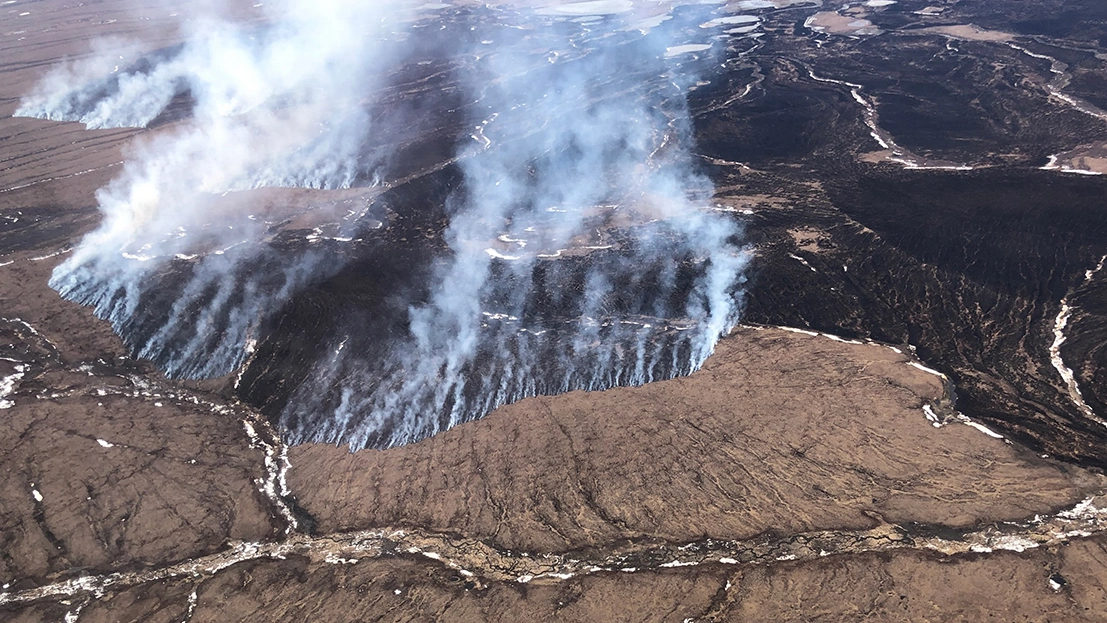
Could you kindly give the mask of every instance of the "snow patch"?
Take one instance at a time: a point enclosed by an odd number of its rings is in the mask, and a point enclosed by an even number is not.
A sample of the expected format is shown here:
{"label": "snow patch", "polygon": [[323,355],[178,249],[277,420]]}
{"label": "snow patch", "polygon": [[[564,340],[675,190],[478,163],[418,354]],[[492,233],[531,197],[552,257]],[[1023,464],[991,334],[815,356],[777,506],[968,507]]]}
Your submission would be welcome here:
{"label": "snow patch", "polygon": [[911,361],[913,362],[908,362],[908,366],[909,365],[923,371],[941,378],[944,380],[947,378],[944,374],[934,369],[928,367],[920,363]]}
{"label": "snow patch", "polygon": [[[1107,426],[1107,422],[1097,416],[1093,410],[1084,399],[1080,388],[1073,371],[1065,363],[1062,357],[1061,349],[1067,338],[1064,331],[1067,327],[1073,310],[1069,303],[1070,292],[1060,302],[1060,310],[1054,321],[1053,331],[1054,339],[1049,349],[1051,363],[1065,383],[1070,399],[1082,414],[1102,425]],[[1086,271],[1083,285],[1087,285],[1104,266],[1107,261],[1107,255],[1104,255],[1095,267]]]}
{"label": "snow patch", "polygon": [[673,46],[666,49],[664,56],[668,58],[690,53],[701,52],[711,48],[712,44],[685,44],[687,45]]}
{"label": "snow patch", "polygon": [[13,374],[0,378],[0,409],[8,409],[14,406],[14,402],[7,399],[15,390],[20,380],[24,377],[27,367],[25,364],[15,364]]}
{"label": "snow patch", "polygon": [[995,432],[981,424],[972,421],[967,418],[961,422],[966,425],[976,429],[993,438],[1000,439],[1004,439],[1004,436]]}

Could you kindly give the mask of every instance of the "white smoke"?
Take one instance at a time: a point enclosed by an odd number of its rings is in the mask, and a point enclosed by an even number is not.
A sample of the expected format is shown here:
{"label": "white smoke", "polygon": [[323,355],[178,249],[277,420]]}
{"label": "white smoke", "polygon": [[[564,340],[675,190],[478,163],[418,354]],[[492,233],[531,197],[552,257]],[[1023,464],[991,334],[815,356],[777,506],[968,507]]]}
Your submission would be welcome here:
{"label": "white smoke", "polygon": [[[739,317],[744,256],[735,222],[707,209],[711,185],[692,168],[686,90],[711,63],[696,65],[666,53],[683,31],[674,21],[652,30],[634,28],[635,13],[575,21],[523,11],[506,11],[495,25],[474,25],[473,41],[436,41],[432,45],[475,63],[458,63],[471,132],[460,133],[463,186],[446,205],[448,255],[433,274],[426,300],[411,304],[406,325],[410,333],[387,346],[385,361],[332,344],[287,404],[281,420],[296,439],[347,442],[352,446],[400,444],[432,434],[526,395],[650,382],[697,369]],[[401,58],[413,16],[402,3],[343,0],[288,0],[267,6],[267,21],[250,27],[211,18],[195,22],[181,46],[120,65],[117,51],[57,71],[24,101],[17,114],[84,122],[90,127],[148,126],[177,101],[191,104],[190,118],[158,129],[134,147],[122,175],[97,194],[104,220],[55,271],[51,283],[62,295],[94,306],[141,356],[156,360],[170,375],[196,377],[222,375],[241,365],[265,322],[301,289],[337,271],[343,262],[325,250],[278,251],[272,242],[281,215],[264,214],[251,188],[274,186],[336,189],[374,181],[381,163],[367,157],[381,124],[404,124],[404,110],[370,120],[367,110]]]}
{"label": "white smoke", "polygon": [[[185,44],[144,57],[105,43],[93,58],[55,71],[22,104],[16,114],[82,122],[91,128],[145,126],[164,111],[174,97],[189,97],[193,106],[188,120],[145,137],[132,147],[122,175],[96,194],[104,221],[54,273],[51,285],[64,296],[91,305],[132,343],[139,355],[156,358],[175,376],[210,376],[228,373],[244,360],[243,347],[263,316],[314,274],[311,260],[280,258],[267,275],[235,274],[265,254],[264,241],[278,215],[254,214],[258,206],[233,192],[270,185],[341,189],[372,173],[375,163],[361,161],[362,145],[371,139],[372,128],[362,102],[376,90],[397,49],[393,31],[406,16],[390,3],[343,0],[288,0],[268,4],[264,25],[246,25],[202,17],[186,25]],[[190,275],[162,326],[136,334],[144,294],[156,286],[166,264],[176,259],[191,260]],[[97,71],[113,66],[107,77]]]}
{"label": "white smoke", "polygon": [[[461,162],[465,190],[452,198],[447,239],[452,256],[436,275],[428,301],[409,312],[410,341],[385,362],[367,361],[355,351],[340,351],[317,382],[308,383],[285,411],[285,426],[311,431],[300,437],[366,445],[395,445],[436,433],[527,395],[643,383],[694,371],[710,355],[717,340],[735,324],[740,307],[739,287],[746,257],[738,245],[737,224],[708,210],[710,182],[694,173],[689,160],[691,132],[683,89],[694,79],[665,58],[670,39],[636,32],[617,19],[593,35],[571,42],[571,32],[554,20],[515,38],[502,29],[489,36],[494,48],[466,79],[474,102],[471,124],[480,130],[479,141]],[[323,390],[343,378],[339,409],[327,409],[330,399]],[[536,299],[557,311],[534,311]],[[570,50],[556,57],[534,50]],[[310,415],[317,410],[329,413],[322,422]]]}

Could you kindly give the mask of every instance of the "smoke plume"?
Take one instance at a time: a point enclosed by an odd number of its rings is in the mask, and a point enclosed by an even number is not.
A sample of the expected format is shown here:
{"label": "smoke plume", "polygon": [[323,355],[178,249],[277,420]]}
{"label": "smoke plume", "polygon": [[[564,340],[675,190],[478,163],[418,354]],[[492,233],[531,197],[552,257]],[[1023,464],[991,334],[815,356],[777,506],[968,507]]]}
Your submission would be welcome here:
{"label": "smoke plume", "polygon": [[[323,346],[278,416],[293,439],[388,447],[420,439],[528,395],[637,384],[688,373],[698,368],[739,318],[745,257],[736,221],[711,210],[712,184],[694,170],[686,93],[718,63],[699,28],[705,8],[679,7],[662,16],[642,14],[630,3],[592,2],[534,10],[505,9],[423,15],[398,2],[368,3],[346,0],[289,0],[267,7],[266,19],[249,26],[211,19],[196,21],[181,45],[107,68],[108,54],[59,69],[23,102],[18,114],[82,122],[90,127],[157,126],[133,147],[123,174],[96,194],[104,220],[55,271],[50,284],[64,296],[95,307],[140,356],[152,359],[173,376],[211,378],[242,367],[259,341],[283,339],[265,328],[300,291],[334,274],[358,252],[335,245],[292,244],[282,236],[292,222],[334,220],[333,241],[352,241],[381,225],[372,216],[373,185],[396,185],[379,144],[420,114],[420,90],[382,106],[383,93],[415,65],[412,49],[431,50],[451,76],[461,126],[448,135],[461,182],[440,208],[447,220],[428,281],[405,306],[404,330],[369,349],[350,337],[359,327],[335,318],[332,342]],[[468,37],[428,40],[435,22],[468,18]],[[314,188],[308,219],[303,205],[270,188]]]}
{"label": "smoke plume", "polygon": [[[50,284],[65,297],[90,305],[113,325],[140,356],[156,360],[173,376],[203,377],[226,374],[242,363],[258,323],[307,280],[317,276],[318,253],[286,258],[265,244],[282,213],[264,213],[246,190],[266,186],[344,188],[372,172],[375,163],[360,158],[372,131],[362,100],[375,89],[397,43],[390,34],[398,14],[381,4],[336,0],[288,1],[271,4],[264,25],[244,25],[203,17],[186,25],[185,44],[144,56],[119,48],[49,74],[15,114],[84,122],[91,128],[145,126],[162,114],[176,97],[191,103],[188,121],[146,136],[131,148],[123,174],[96,194],[103,221],[55,272]],[[160,296],[155,289],[168,286],[173,300],[165,318],[149,318]],[[175,262],[185,274],[167,278],[166,266]],[[112,64],[106,76],[97,72]]]}

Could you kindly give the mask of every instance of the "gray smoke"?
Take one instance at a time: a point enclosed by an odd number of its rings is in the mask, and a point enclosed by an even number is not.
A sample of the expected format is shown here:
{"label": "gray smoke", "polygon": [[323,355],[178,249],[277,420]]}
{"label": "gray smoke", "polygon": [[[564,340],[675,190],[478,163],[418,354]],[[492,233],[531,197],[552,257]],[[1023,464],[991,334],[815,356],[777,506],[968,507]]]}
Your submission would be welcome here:
{"label": "gray smoke", "polygon": [[[406,332],[370,355],[345,346],[354,327],[336,325],[332,342],[284,408],[281,422],[294,438],[386,447],[425,437],[528,395],[646,383],[696,370],[739,318],[745,256],[736,222],[710,210],[711,185],[690,163],[691,130],[685,94],[717,62],[698,44],[699,57],[666,52],[689,42],[687,27],[631,12],[573,21],[545,14],[570,10],[556,8],[537,11],[505,11],[495,25],[474,25],[472,40],[436,43],[466,62],[460,80],[468,127],[457,150],[463,185],[447,201],[446,255],[440,258],[422,297],[407,309]],[[343,261],[325,249],[290,251],[272,244],[279,215],[261,213],[256,187],[283,186],[336,189],[374,178],[381,163],[365,157],[381,124],[403,124],[403,111],[370,120],[366,107],[396,61],[412,16],[398,12],[399,3],[288,0],[269,10],[270,24],[248,28],[211,20],[197,26],[184,45],[103,78],[103,58],[62,69],[25,101],[18,114],[85,122],[91,127],[148,126],[182,97],[192,100],[191,119],[159,131],[134,148],[123,175],[97,194],[104,221],[55,272],[50,284],[65,296],[91,305],[114,325],[140,355],[160,362],[171,375],[198,377],[224,374],[242,365],[267,319],[302,289],[339,269]],[[344,236],[365,227],[356,214],[344,221]],[[149,307],[169,310],[150,319]]]}

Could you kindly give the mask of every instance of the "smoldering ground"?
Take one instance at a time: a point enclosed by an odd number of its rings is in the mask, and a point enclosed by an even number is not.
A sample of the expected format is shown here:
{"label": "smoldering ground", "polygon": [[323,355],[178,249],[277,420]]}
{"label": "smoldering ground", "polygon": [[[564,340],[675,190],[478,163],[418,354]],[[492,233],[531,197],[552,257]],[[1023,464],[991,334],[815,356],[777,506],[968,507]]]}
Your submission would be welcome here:
{"label": "smoldering ground", "polygon": [[[571,19],[522,9],[448,9],[436,15],[416,15],[395,4],[289,0],[269,9],[267,25],[246,27],[206,19],[181,45],[109,73],[92,61],[60,70],[26,100],[19,114],[84,121],[91,126],[147,125],[182,96],[192,101],[189,118],[165,127],[135,145],[123,174],[97,195],[104,221],[55,272],[51,283],[62,295],[94,306],[137,352],[175,376],[207,377],[279,362],[284,398],[272,411],[293,438],[385,447],[422,438],[527,395],[638,384],[689,372],[699,367],[740,315],[744,258],[737,222],[708,210],[712,185],[693,168],[686,91],[718,65],[712,49],[694,45],[695,55],[668,52],[706,37],[699,27],[710,7],[676,7],[662,20],[633,11]],[[355,207],[314,213],[333,230],[324,242],[290,236],[297,218],[294,204],[262,210],[249,189],[263,187],[344,188],[365,187]],[[375,140],[414,126],[449,150],[436,175],[399,179],[395,171],[412,169],[380,150]],[[295,349],[297,301],[319,298],[341,272],[343,304],[321,306],[327,335]],[[376,261],[412,220],[431,224],[432,234],[409,267]],[[380,207],[380,194],[444,177],[456,183]],[[348,289],[374,291],[373,296],[353,296]],[[371,283],[397,284],[385,293]],[[439,78],[432,91],[420,85]],[[249,358],[260,347],[262,362]]]}

